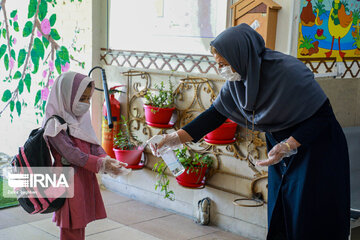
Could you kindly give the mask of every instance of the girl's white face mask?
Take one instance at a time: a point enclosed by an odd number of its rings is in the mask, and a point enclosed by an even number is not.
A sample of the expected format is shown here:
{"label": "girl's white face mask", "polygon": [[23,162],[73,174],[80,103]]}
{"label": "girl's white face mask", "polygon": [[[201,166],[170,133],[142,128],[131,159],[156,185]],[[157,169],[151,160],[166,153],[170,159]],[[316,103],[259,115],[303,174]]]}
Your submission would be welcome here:
{"label": "girl's white face mask", "polygon": [[90,104],[81,102],[78,102],[75,106],[73,110],[74,115],[78,117],[82,116],[83,115],[89,110],[90,106]]}
{"label": "girl's white face mask", "polygon": [[219,72],[222,77],[229,81],[239,81],[241,80],[241,76],[237,72],[233,72],[231,68],[231,66],[226,66],[219,68]]}

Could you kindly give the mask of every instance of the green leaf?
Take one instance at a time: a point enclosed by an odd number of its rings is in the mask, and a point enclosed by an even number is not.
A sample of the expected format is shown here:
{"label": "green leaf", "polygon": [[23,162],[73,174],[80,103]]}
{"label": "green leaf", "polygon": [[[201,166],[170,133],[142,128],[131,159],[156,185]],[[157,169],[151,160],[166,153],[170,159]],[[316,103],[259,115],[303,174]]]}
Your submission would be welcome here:
{"label": "green leaf", "polygon": [[4,54],[5,54],[7,46],[8,45],[4,44],[0,47],[0,60]]}
{"label": "green leaf", "polygon": [[17,32],[19,32],[19,26],[18,22],[14,22],[14,30]]}
{"label": "green leaf", "polygon": [[[43,112],[41,113],[45,113],[46,102],[48,101],[43,101],[42,106],[42,110]],[[42,114],[41,115],[42,117]]]}
{"label": "green leaf", "polygon": [[7,71],[9,68],[9,57],[7,53],[4,58],[4,64]]}
{"label": "green leaf", "polygon": [[11,99],[12,95],[11,91],[8,89],[3,93],[2,100],[4,102],[6,102]]}
{"label": "green leaf", "polygon": [[29,19],[33,17],[34,16],[37,9],[37,0],[30,0],[30,2],[28,8],[28,17]]}
{"label": "green leaf", "polygon": [[25,49],[21,49],[19,52],[18,59],[18,68],[22,66],[25,60],[26,56],[26,51]]}
{"label": "green leaf", "polygon": [[66,65],[64,64],[68,62],[69,64],[70,62],[69,53],[66,47],[62,46],[60,49],[60,50],[57,51],[57,54],[61,61],[61,65]]}
{"label": "green leaf", "polygon": [[19,117],[21,114],[21,105],[20,101],[17,101],[16,104],[16,109]]}
{"label": "green leaf", "polygon": [[12,38],[13,38],[11,34],[10,36],[10,41],[9,39],[10,47],[14,46],[13,45],[13,41]]}
{"label": "green leaf", "polygon": [[59,40],[60,39],[60,35],[58,33],[56,29],[51,29],[51,30],[50,34],[53,39],[55,40]]}
{"label": "green leaf", "polygon": [[13,99],[11,102],[10,100],[10,111],[13,112],[15,103],[14,103]]}
{"label": "green leaf", "polygon": [[23,30],[23,37],[25,37],[29,36],[32,32],[33,27],[33,23],[30,21],[28,21],[25,25],[24,29]]}
{"label": "green leaf", "polygon": [[49,20],[50,21],[50,25],[51,27],[55,25],[54,24],[56,23],[56,17],[57,19],[56,14],[52,14]]}
{"label": "green leaf", "polygon": [[20,79],[18,86],[19,94],[23,94],[22,93],[24,89],[24,83],[22,79]]}
{"label": "green leaf", "polygon": [[49,42],[43,35],[42,40],[45,47],[46,49],[48,47],[49,43]]}
{"label": "green leaf", "polygon": [[37,90],[39,91],[37,92],[35,98],[35,102],[34,106],[36,106],[41,98],[41,90]]}
{"label": "green leaf", "polygon": [[42,42],[39,38],[35,38],[34,43],[34,48],[41,59],[44,59],[45,51],[44,46]]}
{"label": "green leaf", "polygon": [[3,37],[6,38],[6,29],[4,28],[2,32]]}
{"label": "green leaf", "polygon": [[33,73],[36,74],[39,68],[39,62],[40,58],[44,59],[45,50],[42,41],[38,38],[37,37],[34,41],[34,46],[32,50],[31,51],[31,59],[34,65],[34,69]]}
{"label": "green leaf", "polygon": [[15,61],[16,59],[16,54],[14,50],[15,49],[11,49],[10,54],[11,52],[11,56]]}
{"label": "green leaf", "polygon": [[13,79],[20,79],[21,77],[21,72],[19,71],[17,71],[14,76]]}
{"label": "green leaf", "polygon": [[59,57],[57,55],[57,57],[55,61],[55,66],[57,70],[58,74],[61,74],[61,66]]}
{"label": "green leaf", "polygon": [[16,16],[17,12],[17,10],[15,10],[11,12],[10,17],[13,18]]}
{"label": "green leaf", "polygon": [[47,2],[45,0],[41,0],[41,2],[39,8],[39,20],[42,21],[45,17],[47,14],[48,10],[47,6]]}
{"label": "green leaf", "polygon": [[33,72],[34,74],[37,73],[39,66],[39,56],[36,50],[37,49],[32,49],[31,54],[31,59],[34,65],[34,70]]}
{"label": "green leaf", "polygon": [[25,77],[24,81],[28,91],[30,94],[31,80],[31,75],[28,73]]}

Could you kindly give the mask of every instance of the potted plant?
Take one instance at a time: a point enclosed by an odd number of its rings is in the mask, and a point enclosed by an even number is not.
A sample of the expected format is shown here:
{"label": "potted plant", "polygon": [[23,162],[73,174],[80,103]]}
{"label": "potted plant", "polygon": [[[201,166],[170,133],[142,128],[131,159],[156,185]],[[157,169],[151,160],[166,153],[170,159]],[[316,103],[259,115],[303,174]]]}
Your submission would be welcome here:
{"label": "potted plant", "polygon": [[170,90],[165,90],[164,82],[161,82],[160,86],[156,85],[155,84],[155,88],[159,91],[153,92],[148,90],[145,95],[145,105],[144,103],[145,117],[146,121],[149,125],[153,124],[154,125],[164,125],[164,126],[168,125],[172,115],[173,111],[175,110],[174,103],[173,84],[169,81]]}
{"label": "potted plant", "polygon": [[205,182],[204,177],[207,169],[212,166],[213,160],[210,156],[206,155],[202,155],[198,153],[194,153],[193,155],[188,154],[187,148],[174,150],[179,161],[185,168],[185,172],[175,178],[179,184],[187,187],[191,187],[196,188],[204,186]]}
{"label": "potted plant", "polygon": [[[124,116],[121,116],[122,120],[120,123],[121,125],[122,123],[122,127],[119,132],[114,138],[114,147],[113,149],[115,153],[115,157],[117,160],[128,164],[128,167],[133,168],[131,167],[138,166],[141,159],[142,154],[143,150],[144,150],[142,146],[137,146],[134,141],[131,140],[130,131],[128,123]],[[134,135],[133,140],[138,141],[136,137]]]}
{"label": "potted plant", "polygon": [[235,136],[237,125],[236,123],[229,119],[227,119],[223,124],[216,129],[207,134],[204,138],[205,141],[210,143],[217,144],[223,144],[230,143],[235,141]]}

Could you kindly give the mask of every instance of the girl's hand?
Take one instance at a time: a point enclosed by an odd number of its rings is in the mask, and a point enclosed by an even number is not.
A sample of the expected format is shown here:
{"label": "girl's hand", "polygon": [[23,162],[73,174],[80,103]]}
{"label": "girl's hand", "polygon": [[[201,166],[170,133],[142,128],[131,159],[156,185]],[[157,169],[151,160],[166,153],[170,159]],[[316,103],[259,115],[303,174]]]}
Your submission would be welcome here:
{"label": "girl's hand", "polygon": [[127,169],[125,168],[128,164],[115,160],[117,159],[110,158],[108,155],[107,157],[103,159],[103,161],[102,168],[100,172],[107,173],[114,178],[122,174],[126,175],[127,174],[132,171],[130,170],[132,169]]}
{"label": "girl's hand", "polygon": [[120,162],[114,159],[110,158],[108,158],[105,163],[105,171],[109,172],[114,171],[115,171],[120,168],[121,168],[123,163]]}

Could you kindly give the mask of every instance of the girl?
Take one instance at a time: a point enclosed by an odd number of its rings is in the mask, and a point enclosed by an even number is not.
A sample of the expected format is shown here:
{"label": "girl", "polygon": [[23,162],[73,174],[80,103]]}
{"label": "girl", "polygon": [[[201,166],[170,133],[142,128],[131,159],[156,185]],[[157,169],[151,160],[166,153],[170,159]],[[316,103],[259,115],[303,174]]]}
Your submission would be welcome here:
{"label": "girl", "polygon": [[[93,79],[79,73],[71,72],[63,74],[57,78],[50,92],[45,111],[45,116],[43,120],[43,128],[46,121],[53,115],[57,115],[63,118],[67,123],[62,125],[55,118],[51,118],[45,127],[44,136],[50,146],[51,151],[55,160],[54,166],[70,165],[74,167],[74,198],[67,198],[62,208],[54,213],[53,220],[60,228],[60,240],[85,239],[85,228],[88,223],[97,219],[107,218],[104,205],[95,173],[102,172],[107,172],[113,175],[118,175],[122,172],[125,165],[107,156],[103,148],[99,145],[98,140],[92,127],[91,122],[89,109],[90,105],[90,100],[94,90],[94,84]],[[67,127],[69,130],[69,136],[67,133]]]}

